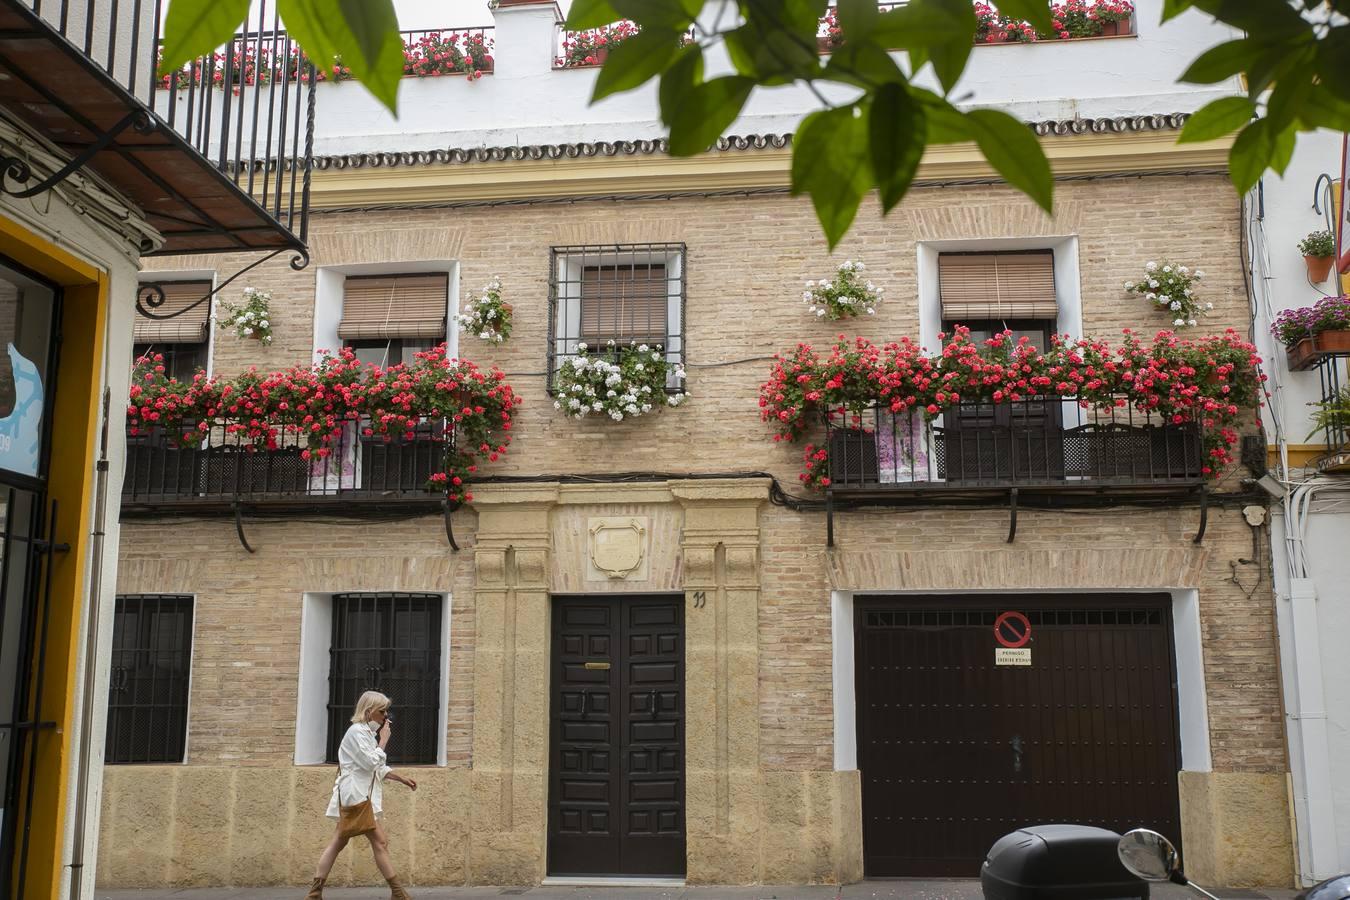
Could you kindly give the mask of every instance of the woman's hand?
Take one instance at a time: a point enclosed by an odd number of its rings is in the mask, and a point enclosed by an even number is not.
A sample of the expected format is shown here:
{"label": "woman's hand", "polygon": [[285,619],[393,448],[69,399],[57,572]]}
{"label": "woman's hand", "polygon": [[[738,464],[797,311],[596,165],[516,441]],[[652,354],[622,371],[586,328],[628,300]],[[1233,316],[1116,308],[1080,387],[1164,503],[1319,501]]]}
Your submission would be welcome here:
{"label": "woman's hand", "polygon": [[378,741],[380,749],[385,749],[391,737],[391,721],[387,719],[380,728],[378,733],[379,739]]}
{"label": "woman's hand", "polygon": [[413,778],[401,775],[397,773],[391,773],[396,780],[405,785],[415,792],[417,788],[417,782]]}

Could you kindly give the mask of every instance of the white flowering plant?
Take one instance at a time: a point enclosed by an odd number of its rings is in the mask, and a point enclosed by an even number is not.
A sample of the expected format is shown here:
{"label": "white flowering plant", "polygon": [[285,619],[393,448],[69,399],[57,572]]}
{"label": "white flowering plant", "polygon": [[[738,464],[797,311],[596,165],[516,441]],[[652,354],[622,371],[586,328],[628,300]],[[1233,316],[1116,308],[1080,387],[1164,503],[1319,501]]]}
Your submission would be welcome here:
{"label": "white flowering plant", "polygon": [[270,292],[246,286],[243,293],[244,302],[240,305],[222,301],[222,307],[226,314],[216,322],[221,326],[234,329],[237,337],[258,339],[264,344],[270,344],[273,338],[269,312],[271,297]]}
{"label": "white flowering plant", "polygon": [[480,296],[465,303],[463,310],[454,317],[461,330],[486,342],[501,344],[511,335],[513,307],[502,299],[500,278],[494,275],[490,282],[483,288]]}
{"label": "white flowering plant", "polygon": [[570,417],[580,419],[590,416],[602,416],[618,421],[647,414],[666,406],[678,406],[690,395],[684,390],[685,371],[679,364],[668,361],[661,347],[642,344],[619,346],[610,340],[605,350],[594,353],[584,344],[580,344],[576,355],[566,359],[555,377],[555,407]]}
{"label": "white flowering plant", "polygon": [[840,264],[833,280],[825,279],[805,282],[805,289],[802,296],[812,315],[833,320],[855,317],[863,314],[875,315],[876,309],[882,298],[883,289],[875,285],[862,274],[866,267],[863,262],[848,260]]}
{"label": "white flowering plant", "polygon": [[1197,286],[1204,276],[1202,271],[1166,261],[1148,261],[1145,265],[1145,276],[1140,281],[1124,281],[1124,288],[1127,292],[1141,295],[1171,317],[1171,325],[1176,328],[1196,327],[1199,318],[1207,316],[1214,304],[1199,300]]}

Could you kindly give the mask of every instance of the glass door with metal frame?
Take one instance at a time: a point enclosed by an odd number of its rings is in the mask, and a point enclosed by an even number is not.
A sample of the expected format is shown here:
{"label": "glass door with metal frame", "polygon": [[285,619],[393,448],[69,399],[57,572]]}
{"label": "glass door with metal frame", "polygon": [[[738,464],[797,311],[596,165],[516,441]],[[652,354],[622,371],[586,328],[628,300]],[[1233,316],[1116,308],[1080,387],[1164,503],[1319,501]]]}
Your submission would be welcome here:
{"label": "glass door with metal frame", "polygon": [[0,894],[13,887],[21,897],[27,868],[25,862],[35,794],[37,743],[44,732],[54,733],[54,724],[41,721],[41,687],[47,631],[46,586],[55,547],[51,539],[55,516],[47,497],[47,465],[58,342],[60,291],[0,257],[0,887]]}

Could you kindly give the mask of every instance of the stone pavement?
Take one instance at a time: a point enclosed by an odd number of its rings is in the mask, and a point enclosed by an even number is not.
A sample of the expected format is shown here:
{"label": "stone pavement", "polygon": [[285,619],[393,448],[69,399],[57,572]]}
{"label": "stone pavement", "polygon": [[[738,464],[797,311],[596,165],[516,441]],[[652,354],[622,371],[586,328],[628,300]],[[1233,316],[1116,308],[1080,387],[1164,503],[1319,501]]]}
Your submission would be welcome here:
{"label": "stone pavement", "polygon": [[[670,888],[537,886],[533,887],[465,887],[409,888],[415,900],[483,900],[487,898],[522,897],[532,900],[725,900],[983,900],[978,881],[962,879],[944,880],[902,880],[867,881],[847,886],[771,886]],[[229,888],[127,891],[96,890],[94,900],[302,900],[305,887],[290,888]],[[1210,889],[1223,900],[1292,900],[1297,892],[1282,889],[1238,890]],[[325,900],[386,900],[389,890],[382,888],[326,889]],[[1153,885],[1154,900],[1182,900],[1201,896],[1185,889],[1170,885]]]}

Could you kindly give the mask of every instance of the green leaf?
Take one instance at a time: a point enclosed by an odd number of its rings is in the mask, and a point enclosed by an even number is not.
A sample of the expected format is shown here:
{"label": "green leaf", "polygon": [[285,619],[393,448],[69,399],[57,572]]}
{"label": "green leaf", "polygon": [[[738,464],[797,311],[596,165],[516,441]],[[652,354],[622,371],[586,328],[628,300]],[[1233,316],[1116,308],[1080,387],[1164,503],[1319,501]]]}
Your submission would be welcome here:
{"label": "green leaf", "polygon": [[700,84],[676,101],[669,126],[670,130],[669,145],[671,154],[675,156],[689,156],[707,151],[739,114],[755,85],[754,79],[737,76],[726,76]]}
{"label": "green leaf", "polygon": [[1317,68],[1321,82],[1330,92],[1346,101],[1350,101],[1350,66],[1347,62],[1350,58],[1350,25],[1343,25],[1331,29],[1318,43],[1317,52]]}
{"label": "green leaf", "polygon": [[926,143],[926,124],[923,106],[912,98],[903,84],[886,84],[875,93],[868,116],[870,163],[879,191],[883,212],[888,212],[900,202],[912,183]]}
{"label": "green leaf", "polygon": [[859,40],[867,36],[879,19],[879,9],[876,0],[838,0],[837,4],[839,24],[849,39]]}
{"label": "green leaf", "polygon": [[1166,22],[1190,8],[1193,4],[1192,0],[1164,0],[1162,18],[1162,22]]}
{"label": "green leaf", "polygon": [[701,3],[696,4],[691,0],[608,0],[609,4],[623,17],[638,23],[644,28],[651,27],[672,29],[678,32],[686,30],[699,10],[695,8],[692,13],[687,10],[686,6],[695,5],[701,7]]}
{"label": "green leaf", "polygon": [[1311,94],[1315,76],[1310,53],[1305,61],[1298,65],[1291,67],[1276,83],[1266,102],[1266,117],[1271,120],[1271,128],[1280,132],[1300,119]]}
{"label": "green leaf", "polygon": [[989,109],[976,109],[964,115],[972,136],[986,158],[1006,181],[1026,194],[1048,213],[1052,210],[1053,177],[1049,163],[1034,133],[1024,124],[1006,113]]}
{"label": "green leaf", "polygon": [[278,9],[287,29],[317,66],[329,67],[337,56],[380,102],[396,113],[398,88],[403,74],[403,46],[391,0],[278,0]]}
{"label": "green leaf", "polygon": [[932,44],[960,40],[970,43],[974,32],[973,6],[963,3],[964,12],[969,14],[970,25],[967,29],[964,15],[953,12],[953,4],[936,0],[914,0],[909,3],[881,14],[871,32],[871,38],[879,44],[890,49],[916,50]]}
{"label": "green leaf", "polygon": [[747,22],[762,31],[783,30],[815,36],[820,18],[826,14],[829,0],[741,0],[740,6]]}
{"label": "green leaf", "polygon": [[701,48],[692,44],[678,50],[674,60],[662,74],[658,93],[662,122],[668,127],[672,124],[675,112],[683,99],[695,89],[703,80],[703,57]]}
{"label": "green leaf", "polygon": [[1300,116],[1301,125],[1306,131],[1318,128],[1327,128],[1335,131],[1350,132],[1350,103],[1331,93],[1327,86],[1319,83],[1313,86],[1311,95]]}
{"label": "green leaf", "polygon": [[776,28],[764,29],[762,21],[750,22],[724,35],[724,41],[736,71],[766,86],[785,84],[800,79],[808,80],[818,76],[821,66],[814,33],[803,35]]}
{"label": "green leaf", "polygon": [[597,77],[592,99],[593,103],[608,95],[633,89],[643,84],[664,70],[679,49],[680,32],[647,27],[636,35],[621,42],[611,48],[607,58]]}
{"label": "green leaf", "polygon": [[251,0],[171,0],[164,19],[163,59],[160,65],[160,74],[166,74],[178,69],[194,58],[211,53],[218,47],[230,41],[249,10]]}
{"label": "green leaf", "polygon": [[1186,122],[1177,143],[1185,143],[1212,140],[1234,132],[1250,121],[1255,112],[1255,104],[1247,97],[1226,97],[1207,104],[1190,116]]}
{"label": "green leaf", "polygon": [[1178,80],[1190,83],[1209,84],[1216,83],[1232,77],[1244,71],[1256,57],[1259,49],[1254,41],[1248,38],[1223,43],[1209,49],[1196,58]]}
{"label": "green leaf", "polygon": [[869,162],[867,120],[858,107],[851,106],[816,112],[805,118],[795,134],[792,158],[792,194],[809,193],[829,246],[832,250],[846,233],[856,215],[860,202],[873,183]]}
{"label": "green leaf", "polygon": [[1196,0],[1195,6],[1220,21],[1240,29],[1259,41],[1279,41],[1302,32],[1310,32],[1313,26],[1290,4],[1281,0]]}
{"label": "green leaf", "polygon": [[934,71],[945,91],[951,91],[963,72],[973,49],[974,35],[977,25],[972,3],[967,0],[932,0],[934,5],[943,9],[957,27],[956,35],[944,41],[936,41],[927,49]]}
{"label": "green leaf", "polygon": [[1230,151],[1229,160],[1230,175],[1238,192],[1244,194],[1256,185],[1274,155],[1274,136],[1270,134],[1268,121],[1263,119],[1248,124],[1239,135]]}
{"label": "green leaf", "polygon": [[622,16],[608,0],[573,0],[565,22],[566,28],[576,31],[602,27],[620,20]]}
{"label": "green leaf", "polygon": [[1292,158],[1295,147],[1297,134],[1297,128],[1292,125],[1276,132],[1273,126],[1274,138],[1272,145],[1271,168],[1283,176]]}
{"label": "green leaf", "polygon": [[935,145],[965,142],[974,140],[971,128],[963,114],[944,98],[930,91],[910,85],[909,93],[924,106],[927,142]]}
{"label": "green leaf", "polygon": [[848,42],[833,51],[824,70],[824,78],[850,84],[866,89],[872,89],[885,84],[906,82],[906,76],[888,52],[870,40]]}
{"label": "green leaf", "polygon": [[1015,19],[1024,20],[1033,25],[1039,34],[1048,35],[1054,33],[1053,22],[1049,4],[1041,0],[1000,0],[997,6],[999,12]]}

